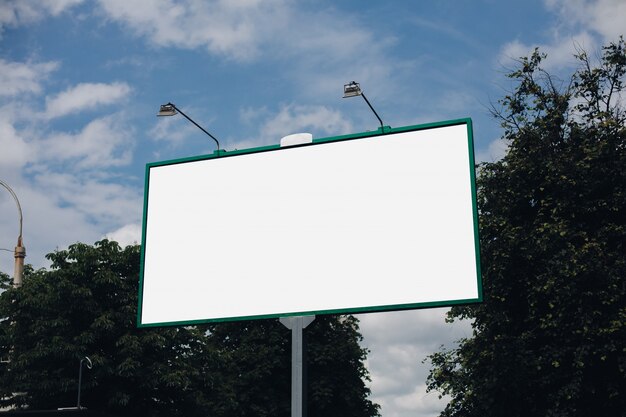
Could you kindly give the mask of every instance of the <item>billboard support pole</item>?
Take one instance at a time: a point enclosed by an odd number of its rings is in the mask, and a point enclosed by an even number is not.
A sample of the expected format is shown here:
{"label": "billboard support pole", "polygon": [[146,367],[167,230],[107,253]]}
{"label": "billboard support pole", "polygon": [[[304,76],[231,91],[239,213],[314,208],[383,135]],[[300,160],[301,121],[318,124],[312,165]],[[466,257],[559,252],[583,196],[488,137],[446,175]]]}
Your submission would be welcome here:
{"label": "billboard support pole", "polygon": [[304,350],[303,329],[315,320],[315,316],[297,316],[295,317],[288,317],[280,318],[280,323],[292,331],[292,361],[291,384],[291,417],[306,417],[305,400],[305,383],[304,372],[305,374]]}

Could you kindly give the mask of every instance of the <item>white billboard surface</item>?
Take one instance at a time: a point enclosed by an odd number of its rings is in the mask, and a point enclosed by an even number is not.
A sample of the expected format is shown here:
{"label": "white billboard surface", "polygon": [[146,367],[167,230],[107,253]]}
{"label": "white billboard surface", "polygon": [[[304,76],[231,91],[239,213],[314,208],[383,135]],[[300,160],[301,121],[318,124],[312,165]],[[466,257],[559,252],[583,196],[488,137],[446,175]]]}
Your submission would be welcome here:
{"label": "white billboard surface", "polygon": [[254,150],[192,160],[173,161],[148,165],[144,223],[142,270],[138,326],[147,326],[306,314],[389,310],[472,302],[481,300],[471,123],[465,118],[459,123],[327,142],[302,146]]}

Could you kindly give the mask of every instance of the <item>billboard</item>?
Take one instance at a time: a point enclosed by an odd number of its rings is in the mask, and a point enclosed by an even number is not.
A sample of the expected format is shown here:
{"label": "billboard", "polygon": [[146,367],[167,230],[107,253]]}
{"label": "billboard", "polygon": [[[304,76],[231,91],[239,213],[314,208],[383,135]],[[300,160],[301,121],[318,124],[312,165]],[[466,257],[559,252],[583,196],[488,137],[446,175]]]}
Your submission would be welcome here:
{"label": "billboard", "polygon": [[420,308],[476,302],[482,300],[472,130],[471,119],[458,120],[315,140],[310,144],[285,147],[270,146],[147,164],[146,171],[138,325],[142,327],[313,314],[366,312]]}

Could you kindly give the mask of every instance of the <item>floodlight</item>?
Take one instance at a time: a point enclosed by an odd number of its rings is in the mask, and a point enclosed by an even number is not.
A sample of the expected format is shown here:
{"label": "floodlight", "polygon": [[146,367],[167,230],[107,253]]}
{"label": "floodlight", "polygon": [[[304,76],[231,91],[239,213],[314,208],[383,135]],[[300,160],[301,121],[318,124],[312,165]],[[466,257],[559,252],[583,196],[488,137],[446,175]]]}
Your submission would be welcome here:
{"label": "floodlight", "polygon": [[211,134],[203,128],[183,112],[172,103],[171,103],[164,104],[160,106],[160,110],[157,114],[158,117],[165,116],[173,116],[179,113],[210,137],[215,141],[217,145],[217,150],[219,154],[220,146],[219,141]]}
{"label": "floodlight", "polygon": [[160,109],[156,116],[162,117],[160,116],[173,116],[177,114],[176,107],[171,104],[165,104],[160,106]]}
{"label": "floodlight", "polygon": [[352,81],[353,82],[344,85],[344,94],[343,98],[347,98],[357,96],[362,94],[359,83]]}
{"label": "floodlight", "polygon": [[343,98],[347,98],[359,96],[362,96],[365,101],[368,105],[379,121],[381,126],[381,131],[384,132],[384,126],[382,120],[372,106],[361,89],[360,84],[354,81],[344,84],[344,94]]}

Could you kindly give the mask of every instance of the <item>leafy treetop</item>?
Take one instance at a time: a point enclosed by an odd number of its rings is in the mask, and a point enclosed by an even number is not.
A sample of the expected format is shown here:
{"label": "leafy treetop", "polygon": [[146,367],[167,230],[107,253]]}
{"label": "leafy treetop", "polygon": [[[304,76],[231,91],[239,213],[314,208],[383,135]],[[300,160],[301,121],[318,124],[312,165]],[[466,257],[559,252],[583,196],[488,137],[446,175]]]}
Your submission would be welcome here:
{"label": "leafy treetop", "polygon": [[473,336],[459,341],[458,347],[431,354],[432,369],[428,378],[428,388],[452,396],[441,416],[624,416],[626,408],[626,138],[624,99],[624,76],[626,72],[626,45],[621,37],[618,42],[608,44],[596,65],[583,50],[576,55],[580,65],[567,82],[560,81],[541,67],[545,56],[536,50],[508,75],[517,83],[515,90],[501,101],[502,109],[493,109],[504,129],[504,138],[510,146],[504,159],[478,166],[478,197],[484,302],[478,305],[453,307],[447,319],[473,319]]}

